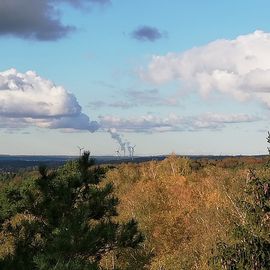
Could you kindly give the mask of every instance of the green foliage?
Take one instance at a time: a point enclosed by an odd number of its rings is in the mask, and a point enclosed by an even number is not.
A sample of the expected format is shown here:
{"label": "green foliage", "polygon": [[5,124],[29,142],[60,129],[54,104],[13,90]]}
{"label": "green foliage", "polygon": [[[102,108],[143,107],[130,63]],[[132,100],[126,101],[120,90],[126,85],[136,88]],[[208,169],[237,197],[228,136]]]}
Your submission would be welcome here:
{"label": "green foliage", "polygon": [[1,224],[7,219],[19,212],[21,212],[25,210],[26,205],[28,205],[28,201],[30,193],[30,192],[34,187],[35,184],[32,177],[28,177],[30,178],[24,179],[24,178],[19,180],[15,179],[6,182],[1,186],[0,191],[0,224]]}
{"label": "green foliage", "polygon": [[9,183],[2,189],[0,199],[1,204],[0,211],[0,269],[98,269],[98,265],[102,255],[117,248],[136,248],[143,239],[137,228],[137,224],[133,219],[121,224],[114,221],[117,214],[116,208],[119,200],[112,195],[113,187],[109,182],[101,187],[99,184],[104,173],[103,169],[94,166],[94,161],[90,158],[87,151],[77,162],[70,162],[55,172],[50,172],[44,167],[39,167],[40,177],[34,181],[22,183]]}

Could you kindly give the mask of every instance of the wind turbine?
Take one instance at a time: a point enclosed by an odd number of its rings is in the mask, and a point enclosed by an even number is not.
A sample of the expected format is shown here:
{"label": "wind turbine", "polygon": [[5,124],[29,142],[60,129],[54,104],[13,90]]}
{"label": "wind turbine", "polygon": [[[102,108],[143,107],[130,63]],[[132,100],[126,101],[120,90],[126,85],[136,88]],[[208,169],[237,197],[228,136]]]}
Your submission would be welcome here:
{"label": "wind turbine", "polygon": [[83,147],[77,146],[77,147],[79,150],[79,156],[81,156],[82,150],[85,148]]}

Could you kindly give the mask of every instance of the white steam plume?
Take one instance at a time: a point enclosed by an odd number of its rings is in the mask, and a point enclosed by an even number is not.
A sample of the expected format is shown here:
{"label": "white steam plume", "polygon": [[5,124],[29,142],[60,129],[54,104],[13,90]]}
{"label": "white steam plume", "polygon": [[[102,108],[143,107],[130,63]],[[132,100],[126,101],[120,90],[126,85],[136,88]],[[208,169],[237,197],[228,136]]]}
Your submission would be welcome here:
{"label": "white steam plume", "polygon": [[131,143],[128,141],[124,142],[122,137],[121,136],[117,131],[115,128],[111,128],[107,130],[110,134],[112,139],[116,141],[119,145],[121,150],[124,154],[124,157],[126,153],[126,149],[128,150],[130,158],[132,154],[132,150]]}

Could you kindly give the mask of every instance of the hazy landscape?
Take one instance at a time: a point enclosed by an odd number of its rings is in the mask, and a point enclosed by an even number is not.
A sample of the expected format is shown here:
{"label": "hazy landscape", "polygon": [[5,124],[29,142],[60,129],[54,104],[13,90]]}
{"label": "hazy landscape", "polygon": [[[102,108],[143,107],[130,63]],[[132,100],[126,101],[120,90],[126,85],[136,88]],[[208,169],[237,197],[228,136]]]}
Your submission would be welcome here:
{"label": "hazy landscape", "polygon": [[161,0],[0,0],[0,232],[0,270],[270,270],[270,32],[269,1]]}
{"label": "hazy landscape", "polygon": [[[76,156],[28,156],[20,155],[18,156],[0,155],[0,170],[3,172],[16,172],[24,170],[28,170],[37,169],[39,166],[44,165],[50,168],[56,168],[64,164],[69,161],[76,160],[80,157]],[[165,155],[160,155],[158,156],[136,156],[132,157],[106,156],[92,156],[92,157],[97,165],[102,165],[128,163],[140,163],[150,161],[161,161],[169,157]],[[239,160],[240,163],[242,159],[248,158],[261,160],[261,163],[268,155],[244,156],[207,156],[194,155],[190,156],[183,156],[186,158],[197,161],[205,160],[216,161],[227,160],[231,158],[235,160]]]}

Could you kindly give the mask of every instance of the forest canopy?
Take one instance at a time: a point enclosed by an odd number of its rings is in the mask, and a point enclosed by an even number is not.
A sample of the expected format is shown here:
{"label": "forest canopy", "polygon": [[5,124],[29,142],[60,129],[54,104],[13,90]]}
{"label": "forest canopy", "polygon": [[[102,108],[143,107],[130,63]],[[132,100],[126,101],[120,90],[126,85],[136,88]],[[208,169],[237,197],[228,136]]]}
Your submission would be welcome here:
{"label": "forest canopy", "polygon": [[269,218],[270,170],[268,158],[227,158],[220,160],[203,159],[195,160],[171,155],[164,160],[139,163],[125,163],[117,165],[96,166],[87,152],[77,161],[71,161],[56,170],[51,170],[40,166],[39,171],[35,171],[14,175],[9,179],[3,178],[0,183],[0,269],[125,269],[174,270],[183,269],[187,270],[234,269],[270,269],[269,256]]}

